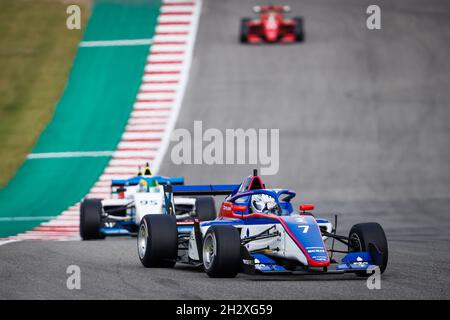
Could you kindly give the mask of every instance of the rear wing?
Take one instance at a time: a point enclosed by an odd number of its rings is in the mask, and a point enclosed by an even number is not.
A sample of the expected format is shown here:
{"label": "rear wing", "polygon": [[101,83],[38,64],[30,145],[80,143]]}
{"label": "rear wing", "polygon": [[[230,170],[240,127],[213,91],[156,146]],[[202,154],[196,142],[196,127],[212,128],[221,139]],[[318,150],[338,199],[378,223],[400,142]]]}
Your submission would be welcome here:
{"label": "rear wing", "polygon": [[163,185],[167,184],[176,185],[184,185],[184,177],[169,177],[157,176],[156,179],[157,180],[159,184],[163,184]]}
{"label": "rear wing", "polygon": [[219,195],[229,195],[233,193],[238,189],[240,185],[175,185],[170,187],[172,192],[174,196],[201,196],[212,195],[210,196]]}
{"label": "rear wing", "polygon": [[144,176],[137,176],[135,177],[130,179],[118,180],[112,180],[112,187],[130,186],[134,186],[139,184],[139,182],[143,179],[152,179],[156,180],[159,184],[164,185],[172,184],[173,185],[183,185],[184,183],[184,178],[182,177],[174,177],[152,176],[146,177]]}

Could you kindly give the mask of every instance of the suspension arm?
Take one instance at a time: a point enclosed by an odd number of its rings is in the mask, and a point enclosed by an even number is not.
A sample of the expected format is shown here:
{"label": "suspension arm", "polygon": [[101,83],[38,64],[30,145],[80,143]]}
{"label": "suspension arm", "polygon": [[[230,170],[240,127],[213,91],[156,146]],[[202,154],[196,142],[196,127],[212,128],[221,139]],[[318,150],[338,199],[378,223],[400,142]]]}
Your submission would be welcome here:
{"label": "suspension arm", "polygon": [[249,243],[253,241],[270,238],[280,236],[280,232],[278,231],[271,233],[269,231],[276,227],[274,225],[269,228],[256,235],[242,239],[241,244],[244,245]]}
{"label": "suspension arm", "polygon": [[350,239],[348,237],[340,235],[335,235],[337,234],[326,232],[328,231],[323,231],[322,234],[324,236],[326,236],[334,239],[346,245],[351,247],[354,246],[350,243]]}

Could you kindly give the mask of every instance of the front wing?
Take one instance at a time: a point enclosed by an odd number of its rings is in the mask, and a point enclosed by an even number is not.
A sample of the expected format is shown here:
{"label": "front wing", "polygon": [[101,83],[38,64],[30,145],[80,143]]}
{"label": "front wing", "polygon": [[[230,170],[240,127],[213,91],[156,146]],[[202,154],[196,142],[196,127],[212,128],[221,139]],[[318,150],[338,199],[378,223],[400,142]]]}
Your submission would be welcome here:
{"label": "front wing", "polygon": [[336,267],[332,269],[328,268],[322,268],[300,267],[293,270],[286,269],[284,266],[277,264],[277,262],[264,254],[259,254],[251,255],[244,251],[243,256],[244,273],[249,274],[278,275],[331,275],[351,273],[364,274],[370,275],[378,266],[373,262],[374,260],[369,252],[356,252],[348,253]]}

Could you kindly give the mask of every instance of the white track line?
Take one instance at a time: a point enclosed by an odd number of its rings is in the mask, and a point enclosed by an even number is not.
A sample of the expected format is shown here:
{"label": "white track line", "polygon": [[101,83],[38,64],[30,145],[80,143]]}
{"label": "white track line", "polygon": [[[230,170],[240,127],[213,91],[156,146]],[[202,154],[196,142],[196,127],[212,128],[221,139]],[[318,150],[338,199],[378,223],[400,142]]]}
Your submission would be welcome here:
{"label": "white track line", "polygon": [[80,42],[79,47],[102,47],[121,46],[127,46],[146,45],[150,45],[153,41],[153,39],[128,39],[126,40],[111,40],[89,41],[82,41]]}
{"label": "white track line", "polygon": [[178,61],[182,62],[183,58],[184,60],[184,55],[182,54],[172,54],[168,53],[170,54],[161,55],[155,54],[157,55],[150,55],[148,58],[148,63],[161,63],[169,61]]}
{"label": "white track line", "polygon": [[147,82],[154,81],[158,82],[169,81],[175,81],[179,83],[180,79],[179,74],[145,74],[143,78],[143,80]]}
{"label": "white track line", "polygon": [[193,6],[189,6],[181,5],[175,6],[169,5],[171,6],[163,5],[161,8],[161,12],[165,13],[176,12],[188,12],[193,13],[194,8]]}
{"label": "white track line", "polygon": [[17,240],[0,240],[0,246],[15,242],[19,241]]}
{"label": "white track line", "polygon": [[138,92],[137,98],[138,100],[145,99],[173,99],[174,97],[174,93],[170,92],[140,92],[139,94]]}
{"label": "white track line", "polygon": [[[163,4],[176,4],[188,2],[195,2],[193,3],[197,2],[197,6],[199,1],[193,0],[163,0]],[[202,7],[198,8],[199,9]]]}
{"label": "white track line", "polygon": [[190,24],[169,24],[165,25],[160,25],[156,27],[156,32],[157,34],[163,32],[188,32],[192,29],[191,28]]}
{"label": "white track line", "polygon": [[188,34],[184,34],[166,33],[165,33],[163,34],[156,34],[154,37],[154,43],[156,44],[162,42],[176,42],[187,41]]}
{"label": "white track line", "polygon": [[85,157],[108,157],[113,155],[114,151],[83,151],[79,152],[78,151],[74,152],[59,152],[37,153],[33,153],[28,155],[27,158],[30,159],[38,159],[59,158],[64,158]]}
{"label": "white track line", "polygon": [[195,22],[195,18],[193,17],[197,14],[194,13],[193,14],[185,15],[173,15],[175,16],[169,15],[163,15],[159,16],[158,21],[158,23],[181,23],[179,22],[185,23],[189,23],[191,24]]}
{"label": "white track line", "polygon": [[166,64],[162,64],[148,63],[145,67],[145,71],[149,71],[150,72],[154,71],[154,72],[158,71],[165,72],[172,71],[176,71],[180,72],[181,63]]}
{"label": "white track line", "polygon": [[0,222],[6,222],[25,221],[39,221],[48,220],[54,218],[53,216],[18,216],[16,217],[0,217]]}
{"label": "white track line", "polygon": [[148,90],[175,90],[178,88],[178,84],[174,83],[170,84],[162,83],[156,84],[158,83],[150,84],[145,84],[145,83],[141,85],[141,92],[144,92]]}
{"label": "white track line", "polygon": [[156,173],[159,170],[161,163],[168,148],[170,141],[170,136],[175,126],[181,106],[188,80],[191,64],[195,40],[197,32],[201,8],[201,0],[197,0],[199,1],[195,1],[195,10],[193,11],[192,18],[191,29],[188,36],[187,45],[183,49],[185,55],[184,59],[183,68],[181,75],[179,86],[179,90],[177,90],[177,96],[174,103],[173,107],[173,111],[166,130],[166,133],[162,141],[160,151],[154,162],[154,169]]}

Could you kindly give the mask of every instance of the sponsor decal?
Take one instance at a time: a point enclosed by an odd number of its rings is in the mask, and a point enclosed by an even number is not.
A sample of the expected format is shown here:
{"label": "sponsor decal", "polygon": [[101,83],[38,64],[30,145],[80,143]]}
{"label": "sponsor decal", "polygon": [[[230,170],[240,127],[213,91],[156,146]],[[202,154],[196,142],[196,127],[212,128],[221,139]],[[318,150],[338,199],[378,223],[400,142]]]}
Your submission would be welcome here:
{"label": "sponsor decal", "polygon": [[142,205],[149,205],[153,206],[158,205],[158,202],[154,200],[141,200],[140,203]]}
{"label": "sponsor decal", "polygon": [[312,256],[311,258],[316,261],[323,262],[327,261],[328,259],[322,256]]}
{"label": "sponsor decal", "polygon": [[266,268],[266,265],[264,264],[255,264],[255,268],[259,270],[262,270]]}
{"label": "sponsor decal", "polygon": [[368,262],[362,261],[364,260],[360,257],[357,257],[356,262],[353,262],[352,265],[359,267],[364,267],[368,265]]}
{"label": "sponsor decal", "polygon": [[325,250],[323,249],[311,249],[306,251],[309,253],[325,253]]}
{"label": "sponsor decal", "polygon": [[255,265],[255,262],[252,260],[247,259],[243,259],[243,263],[246,265]]}

